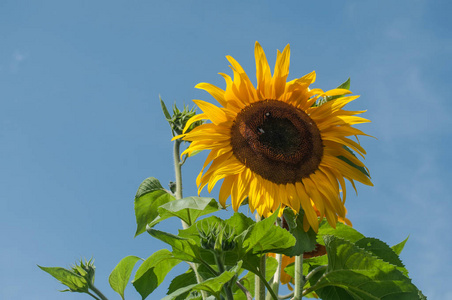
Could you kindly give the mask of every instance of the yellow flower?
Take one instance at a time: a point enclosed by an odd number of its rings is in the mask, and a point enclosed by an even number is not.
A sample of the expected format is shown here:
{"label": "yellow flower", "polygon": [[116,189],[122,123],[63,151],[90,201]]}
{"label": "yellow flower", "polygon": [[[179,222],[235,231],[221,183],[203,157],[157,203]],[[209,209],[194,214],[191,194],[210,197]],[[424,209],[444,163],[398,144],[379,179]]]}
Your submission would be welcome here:
{"label": "yellow flower", "polygon": [[[365,168],[364,164],[344,147],[348,147],[364,157],[365,151],[357,142],[348,138],[350,136],[367,135],[351,125],[370,122],[366,119],[356,116],[365,111],[348,111],[341,109],[348,103],[354,100],[359,96],[343,96],[352,92],[345,89],[335,89],[327,91],[308,88],[316,79],[315,71],[300,78],[287,82],[289,70],[290,49],[288,44],[282,53],[278,51],[273,77],[262,47],[256,41],[255,50],[257,88],[254,87],[244,70],[234,58],[227,56],[234,74],[233,81],[229,75],[221,73],[227,83],[225,90],[208,83],[200,83],[195,87],[208,91],[219,103],[222,107],[200,100],[193,100],[203,112],[190,119],[186,125],[186,129],[194,122],[201,120],[212,121],[195,128],[190,132],[177,137],[191,142],[189,147],[182,153],[191,155],[195,151],[210,149],[209,154],[197,179],[199,193],[207,184],[209,193],[220,179],[224,179],[219,193],[219,201],[224,207],[228,197],[231,196],[232,207],[236,211],[247,196],[251,212],[256,210],[261,216],[267,216],[281,207],[290,207],[296,212],[304,210],[304,229],[308,230],[310,225],[317,232],[319,221],[314,206],[318,209],[321,220],[324,216],[334,228],[338,218],[345,218],[345,178],[354,185],[355,180],[367,185],[372,185],[369,177],[344,160]],[[321,105],[316,105],[320,99],[334,96],[342,96]]]}

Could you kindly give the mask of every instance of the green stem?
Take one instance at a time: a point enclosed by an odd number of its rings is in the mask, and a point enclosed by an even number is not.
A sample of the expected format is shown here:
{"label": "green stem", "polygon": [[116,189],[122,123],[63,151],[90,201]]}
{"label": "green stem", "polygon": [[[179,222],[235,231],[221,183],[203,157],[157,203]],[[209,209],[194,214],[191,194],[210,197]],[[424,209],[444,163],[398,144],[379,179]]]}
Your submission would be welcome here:
{"label": "green stem", "polygon": [[[89,288],[101,299],[104,300],[108,300],[108,298],[103,295],[93,284],[89,284]],[[93,296],[92,294],[91,296]]]}
{"label": "green stem", "polygon": [[[281,274],[282,256],[282,254],[276,254],[276,259],[278,264],[274,276],[273,274],[273,279],[271,284],[270,285],[275,294],[278,294],[279,290],[279,286]],[[282,227],[282,225],[281,218],[277,218],[277,222],[278,226]],[[270,300],[272,299],[272,295],[269,293],[267,293],[266,300]]]}
{"label": "green stem", "polygon": [[[219,271],[219,274],[221,274],[225,272],[224,261],[223,254],[215,251],[214,254],[215,261]],[[229,300],[233,300],[233,296],[232,289],[231,290],[232,285],[235,280],[234,280],[227,282],[223,287],[223,292],[224,290],[227,299]]]}
{"label": "green stem", "polygon": [[92,297],[97,300],[101,300],[93,294],[88,291],[86,293]]}
{"label": "green stem", "polygon": [[[175,199],[178,200],[183,198],[182,189],[182,173],[181,168],[182,164],[180,160],[180,146],[182,142],[179,139],[174,142],[173,155],[175,171],[176,188],[175,193]],[[198,271],[198,265],[195,263],[188,262],[195,274],[198,283],[203,282],[203,278],[200,275]],[[205,291],[201,291],[202,299],[205,300],[208,296]],[[189,228],[189,224],[188,224],[181,220],[183,229]],[[189,211],[187,215],[190,215]]]}
{"label": "green stem", "polygon": [[305,280],[306,282],[315,274],[320,271],[326,270],[327,269],[327,265],[322,265],[315,268],[315,269],[310,272],[309,273],[306,277]]}
{"label": "green stem", "polygon": [[281,300],[288,299],[292,297],[293,297],[294,293],[292,292],[286,295],[278,296],[278,299]]}
{"label": "green stem", "polygon": [[[265,277],[266,271],[265,272],[266,260],[266,256],[264,253],[260,259],[259,271],[260,272],[258,273],[263,274],[263,279],[262,281],[261,276],[255,275],[255,300],[264,300],[265,298],[265,285],[266,281]],[[256,212],[255,219],[256,217],[256,222],[260,222],[263,218],[258,214]]]}
{"label": "green stem", "polygon": [[[278,297],[271,288],[267,281],[266,280],[264,276],[259,272],[257,276],[261,279],[261,283],[262,281],[267,289],[268,289],[274,300],[277,300],[278,298]],[[265,292],[265,287],[264,290]],[[257,300],[257,297],[256,298]]]}
{"label": "green stem", "polygon": [[247,300],[251,300],[253,299],[251,293],[238,281],[236,281],[236,285],[242,290],[245,295]]}
{"label": "green stem", "polygon": [[182,176],[180,158],[180,147],[181,141],[177,139],[174,143],[173,155],[175,170],[176,183],[176,187],[175,196],[176,200],[181,199],[182,199]]}
{"label": "green stem", "polygon": [[[278,263],[278,265],[275,273],[273,277],[272,283],[270,285],[272,291],[276,294],[278,294],[281,271],[282,258],[282,254],[276,254],[276,259]],[[270,300],[273,299],[271,293],[267,293],[266,300]]]}
{"label": "green stem", "polygon": [[294,279],[295,283],[294,292],[294,296],[291,300],[301,300],[302,298],[303,287],[305,283],[305,281],[303,277],[303,254],[300,255],[295,257],[295,277]]}

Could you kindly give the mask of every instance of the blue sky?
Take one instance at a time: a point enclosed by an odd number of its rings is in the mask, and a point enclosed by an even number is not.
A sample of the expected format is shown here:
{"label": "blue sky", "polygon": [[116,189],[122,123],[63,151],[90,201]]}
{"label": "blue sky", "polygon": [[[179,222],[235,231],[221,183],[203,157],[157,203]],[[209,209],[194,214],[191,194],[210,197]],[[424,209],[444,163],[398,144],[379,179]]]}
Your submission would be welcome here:
{"label": "blue sky", "polygon": [[[168,103],[191,103],[191,99],[214,101],[205,91],[193,89],[198,82],[209,82],[224,88],[224,82],[218,72],[231,73],[224,55],[231,55],[240,62],[253,81],[255,71],[253,50],[256,39],[261,43],[270,62],[274,63],[277,50],[291,44],[290,80],[316,69],[317,81],[313,87],[332,89],[351,76],[351,90],[362,97],[350,105],[348,109],[367,109],[365,116],[373,122],[359,127],[378,139],[362,138],[361,143],[368,152],[366,163],[370,170],[375,187],[358,186],[359,196],[348,193],[347,206],[354,227],[366,235],[379,238],[392,245],[411,235],[402,256],[415,284],[431,299],[451,299],[450,283],[452,259],[450,178],[451,117],[452,107],[449,97],[452,45],[450,16],[451,4],[446,1],[280,1],[228,1],[22,1],[2,0],[0,4],[0,203],[0,230],[1,234],[0,265],[0,299],[88,299],[80,294],[61,294],[62,285],[38,269],[35,264],[47,266],[67,266],[81,257],[94,257],[97,268],[96,284],[111,300],[120,298],[108,286],[108,275],[120,259],[130,254],[145,258],[165,245],[144,234],[134,239],[135,226],[133,199],[140,182],[150,176],[158,177],[164,186],[173,178],[170,132],[161,112],[158,94]],[[184,195],[196,194],[195,178],[206,155],[199,154],[184,165]],[[161,228],[175,232],[180,224],[170,221]],[[155,300],[164,296],[168,280],[155,293]],[[125,296],[130,299],[140,299],[130,285]],[[185,266],[176,270],[183,273]],[[218,189],[211,196],[217,197]]]}

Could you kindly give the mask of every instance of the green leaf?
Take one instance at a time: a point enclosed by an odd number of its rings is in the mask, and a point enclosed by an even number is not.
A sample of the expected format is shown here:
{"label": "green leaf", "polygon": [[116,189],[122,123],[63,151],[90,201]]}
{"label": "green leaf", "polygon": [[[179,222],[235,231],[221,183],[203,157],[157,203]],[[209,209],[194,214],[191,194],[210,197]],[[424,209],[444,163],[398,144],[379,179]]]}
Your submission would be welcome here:
{"label": "green leaf", "polygon": [[[191,268],[187,272],[177,276],[172,280],[168,288],[168,290],[167,295],[171,294],[181,288],[184,288],[190,285],[193,285],[197,283],[196,275],[195,274]],[[185,292],[187,293],[182,294],[175,298],[177,300],[181,300],[186,299],[188,294],[189,294],[189,291]]]}
{"label": "green leaf", "polygon": [[148,233],[152,236],[168,244],[172,247],[172,255],[176,258],[181,260],[199,263],[200,262],[200,248],[194,240],[177,236],[169,233],[153,229],[148,229]]}
{"label": "green leaf", "polygon": [[397,254],[387,244],[382,241],[375,238],[366,238],[359,240],[355,243],[356,246],[368,251],[379,258],[391,264],[396,266],[405,276],[408,276],[408,272]]}
{"label": "green leaf", "polygon": [[225,223],[233,228],[234,228],[236,234],[239,235],[246,230],[251,226],[256,223],[254,220],[248,217],[241,213],[237,212],[235,213],[234,213],[232,217],[226,220],[225,219]]}
{"label": "green leaf", "polygon": [[303,212],[301,212],[296,216],[291,209],[285,209],[283,214],[285,219],[289,226],[289,230],[295,238],[296,242],[294,246],[286,255],[291,256],[295,256],[300,255],[305,252],[309,252],[314,250],[316,246],[316,235],[315,231],[311,228],[306,232],[304,231],[303,226]]}
{"label": "green leaf", "polygon": [[162,205],[171,201],[175,200],[174,196],[168,191],[163,188],[160,183],[156,178],[150,177],[143,181],[140,185],[135,198],[135,213],[137,225],[137,229],[135,235],[136,236],[146,231],[146,225],[152,222],[158,215],[157,209]]}
{"label": "green leaf", "polygon": [[339,222],[336,225],[336,229],[331,227],[326,220],[323,220],[320,225],[317,237],[317,243],[324,245],[323,237],[327,235],[333,235],[344,239],[353,242],[355,242],[365,237],[364,235],[358,232],[358,231],[351,227]]}
{"label": "green leaf", "polygon": [[175,266],[182,261],[176,258],[169,250],[165,249],[161,249],[153,254],[148,258],[144,261],[137,271],[134,278],[132,282],[135,288],[144,299],[156,289],[162,282],[169,271]]}
{"label": "green leaf", "polygon": [[236,276],[241,267],[240,261],[239,264],[233,268],[229,270],[225,271],[217,277],[210,278],[206,280],[201,283],[194,284],[186,286],[175,291],[163,298],[162,300],[170,300],[175,299],[179,296],[184,294],[190,291],[199,291],[204,290],[211,294],[219,296],[220,292],[225,284],[229,281],[235,276]]}
{"label": "green leaf", "polygon": [[168,218],[173,217],[178,217],[190,226],[201,216],[215,212],[219,210],[220,208],[219,204],[213,198],[201,197],[196,197],[192,196],[177,200],[172,201],[162,205],[157,209],[159,217],[149,224],[150,228],[154,226],[158,223]]}
{"label": "green leaf", "polygon": [[75,292],[84,293],[88,292],[89,288],[88,283],[85,278],[70,271],[64,268],[58,267],[43,267],[38,265],[38,267],[52,276],[62,283],[64,285],[68,287],[71,292]]}
{"label": "green leaf", "polygon": [[409,238],[409,235],[406,239],[399,243],[391,247],[397,255],[400,255],[405,245]]}
{"label": "green leaf", "polygon": [[327,269],[318,282],[311,282],[311,286],[310,291],[315,291],[321,298],[334,300],[351,299],[382,299],[386,300],[407,299],[418,299],[418,291],[409,278],[403,275],[395,266],[380,259],[374,256],[365,250],[355,246],[352,242],[333,236],[324,236],[325,245],[327,248],[328,261],[329,261]]}
{"label": "green leaf", "polygon": [[[370,176],[365,167],[359,166],[355,164],[351,161],[345,157],[343,156],[337,156],[337,158],[338,158],[345,162],[351,166],[357,169],[362,172],[362,173],[368,177],[370,177]],[[343,145],[343,148],[347,150],[349,152],[354,156],[356,157],[356,156],[353,151],[349,148],[347,146]]]}
{"label": "green leaf", "polygon": [[127,285],[133,269],[135,265],[141,258],[134,256],[127,256],[121,260],[111,273],[109,277],[109,281],[111,288],[119,294],[120,294],[122,299],[124,299],[124,292]]}
{"label": "green leaf", "polygon": [[275,223],[279,209],[269,217],[259,222],[257,222],[252,225],[238,237],[242,242],[243,251],[255,254],[266,253],[270,252],[275,253],[282,253],[289,252],[291,248],[295,245],[296,240],[287,230],[275,225]]}

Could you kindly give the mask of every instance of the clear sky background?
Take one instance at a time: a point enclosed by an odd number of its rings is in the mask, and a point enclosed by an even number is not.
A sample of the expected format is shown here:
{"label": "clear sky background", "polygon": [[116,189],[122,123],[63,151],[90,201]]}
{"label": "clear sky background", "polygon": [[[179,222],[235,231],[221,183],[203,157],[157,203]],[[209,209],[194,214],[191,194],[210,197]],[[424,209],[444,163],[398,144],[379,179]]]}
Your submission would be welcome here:
{"label": "clear sky background", "polygon": [[[312,86],[329,90],[351,77],[351,91],[362,96],[347,108],[367,111],[364,116],[373,121],[358,127],[378,139],[361,137],[361,143],[368,152],[366,159],[375,187],[358,185],[359,195],[355,196],[351,188],[347,200],[348,216],[357,230],[393,245],[411,235],[401,256],[415,284],[431,299],[451,299],[452,233],[451,218],[451,121],[452,105],[450,100],[452,43],[450,13],[452,6],[448,1],[177,1],[30,1],[0,0],[0,299],[89,299],[84,295],[57,292],[64,287],[35,266],[68,266],[81,257],[94,257],[97,268],[96,284],[111,300],[120,298],[108,285],[108,275],[119,261],[128,254],[145,258],[165,245],[145,234],[135,238],[134,196],[141,181],[150,176],[158,177],[164,186],[173,178],[170,130],[161,112],[158,94],[170,105],[188,103],[193,99],[215,100],[205,92],[193,88],[198,82],[209,82],[224,88],[225,84],[218,72],[231,73],[224,55],[233,55],[255,83],[254,44],[257,39],[261,43],[271,64],[275,62],[276,50],[291,44],[290,79],[298,78],[313,70],[317,71],[317,82]],[[200,154],[187,162],[183,169],[185,196],[196,194],[195,178],[206,155]],[[166,292],[168,280],[148,299],[160,299]],[[174,233],[181,225],[171,221],[158,226]],[[130,285],[126,291],[126,299],[141,299]],[[186,269],[183,265],[167,276],[172,277]],[[216,188],[211,196],[219,196]]]}

